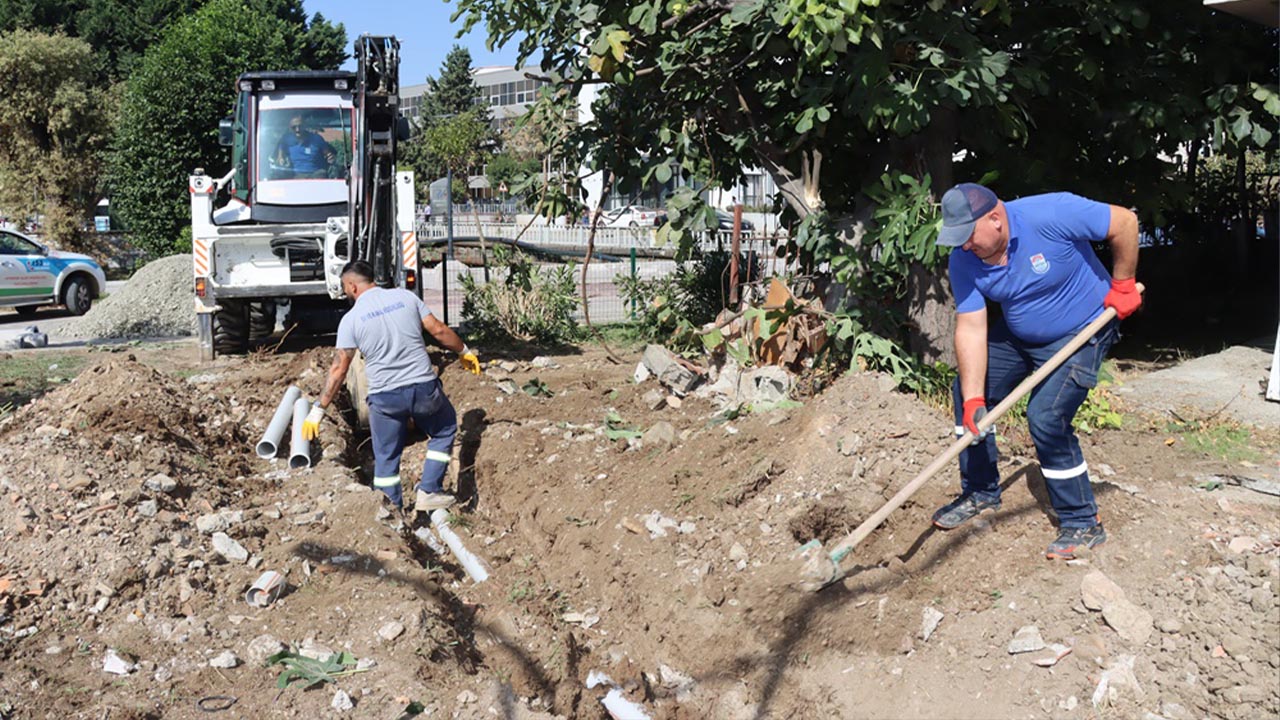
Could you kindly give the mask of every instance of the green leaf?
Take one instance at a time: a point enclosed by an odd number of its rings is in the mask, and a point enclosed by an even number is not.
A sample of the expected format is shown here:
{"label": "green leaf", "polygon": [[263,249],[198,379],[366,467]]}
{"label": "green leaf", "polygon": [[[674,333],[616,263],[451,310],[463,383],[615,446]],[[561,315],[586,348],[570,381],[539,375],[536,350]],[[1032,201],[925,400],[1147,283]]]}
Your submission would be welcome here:
{"label": "green leaf", "polygon": [[707,350],[714,350],[724,344],[724,338],[722,333],[718,328],[701,336],[702,343]]}
{"label": "green leaf", "polygon": [[1261,124],[1254,124],[1252,132],[1252,139],[1255,145],[1260,148],[1265,147],[1272,137],[1272,132]]}
{"label": "green leaf", "polygon": [[809,132],[812,128],[812,120],[813,114],[811,109],[807,109],[802,113],[800,118],[796,125],[796,132],[802,134]]}
{"label": "green leaf", "polygon": [[1252,130],[1252,125],[1249,112],[1241,109],[1237,109],[1236,118],[1230,125],[1230,129],[1234,138],[1238,143],[1251,134]]}
{"label": "green leaf", "polygon": [[655,170],[655,176],[658,182],[665,184],[672,178],[672,169],[670,165],[664,162],[663,164],[657,166]]}

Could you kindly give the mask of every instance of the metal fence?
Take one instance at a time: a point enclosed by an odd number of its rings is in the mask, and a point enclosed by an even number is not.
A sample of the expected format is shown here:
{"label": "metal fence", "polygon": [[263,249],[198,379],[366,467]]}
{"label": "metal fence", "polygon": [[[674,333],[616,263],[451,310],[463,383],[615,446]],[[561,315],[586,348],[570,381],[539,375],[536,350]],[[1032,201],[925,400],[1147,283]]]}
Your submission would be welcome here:
{"label": "metal fence", "polygon": [[[421,224],[417,229],[424,263],[423,284],[425,302],[451,325],[465,321],[460,275],[467,274],[478,284],[504,281],[507,269],[494,264],[493,247],[498,244],[514,245],[531,255],[538,269],[556,268],[572,261],[575,284],[580,298],[583,286],[582,268],[589,229],[580,227],[531,226],[520,235],[521,227],[510,223],[454,223],[453,258],[449,258],[447,228],[439,224]],[[635,308],[629,306],[615,281],[620,275],[647,280],[673,274],[678,266],[672,247],[657,244],[654,230],[647,228],[597,228],[593,254],[585,281],[587,298],[592,324],[623,322],[634,317]],[[740,241],[740,252],[753,262],[761,262],[767,275],[783,270],[773,251],[779,239],[761,234],[743,235]],[[717,232],[698,238],[696,246],[702,251],[730,250],[730,232]],[[580,305],[575,317],[581,322],[583,315]]]}

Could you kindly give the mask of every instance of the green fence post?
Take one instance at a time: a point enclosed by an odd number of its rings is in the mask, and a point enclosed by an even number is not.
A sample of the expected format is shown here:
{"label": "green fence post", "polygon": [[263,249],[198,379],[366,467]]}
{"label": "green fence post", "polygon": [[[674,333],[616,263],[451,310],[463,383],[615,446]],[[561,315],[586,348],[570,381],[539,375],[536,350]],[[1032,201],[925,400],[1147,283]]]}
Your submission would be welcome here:
{"label": "green fence post", "polygon": [[[637,281],[637,252],[635,246],[630,249],[630,264],[631,276],[633,283]],[[635,320],[636,300],[634,294],[631,301],[630,315],[631,319]]]}

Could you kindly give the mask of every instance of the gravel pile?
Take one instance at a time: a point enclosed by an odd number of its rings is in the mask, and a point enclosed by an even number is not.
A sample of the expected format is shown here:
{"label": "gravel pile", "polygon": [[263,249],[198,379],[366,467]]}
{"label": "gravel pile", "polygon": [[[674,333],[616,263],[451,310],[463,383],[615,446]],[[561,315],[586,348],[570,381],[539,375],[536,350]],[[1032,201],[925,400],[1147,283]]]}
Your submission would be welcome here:
{"label": "gravel pile", "polygon": [[192,258],[188,253],[166,257],[149,263],[135,273],[125,286],[96,303],[89,312],[72,325],[70,335],[91,339],[186,336],[195,333],[195,319],[192,283]]}

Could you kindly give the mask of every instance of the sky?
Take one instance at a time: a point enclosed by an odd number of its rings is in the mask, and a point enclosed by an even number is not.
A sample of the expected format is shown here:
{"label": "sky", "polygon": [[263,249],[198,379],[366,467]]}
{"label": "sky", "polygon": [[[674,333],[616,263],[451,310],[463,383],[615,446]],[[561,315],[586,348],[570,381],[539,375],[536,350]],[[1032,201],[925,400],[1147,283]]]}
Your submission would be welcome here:
{"label": "sky", "polygon": [[[436,0],[304,0],[303,5],[309,16],[318,12],[331,22],[344,24],[350,46],[361,34],[396,36],[401,45],[400,81],[403,86],[424,83],[428,76],[438,77],[442,63],[453,45],[458,44],[470,50],[473,67],[514,64],[518,52],[515,42],[489,53],[485,46],[487,33],[480,25],[462,38],[456,38],[462,22],[450,23],[450,16],[456,8],[455,4]],[[342,68],[355,71],[354,60],[349,60]]]}

